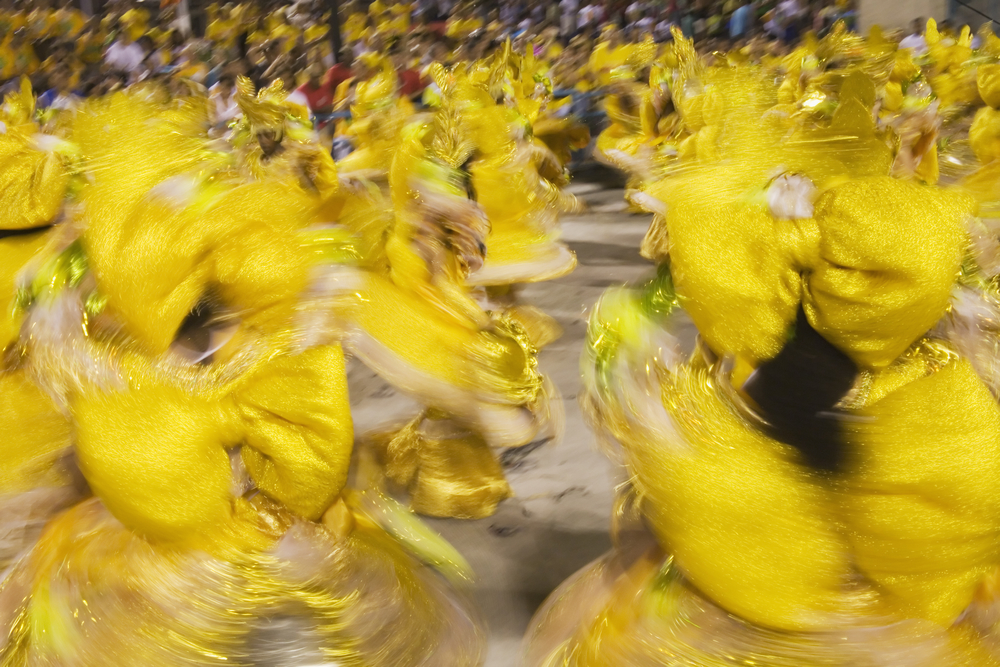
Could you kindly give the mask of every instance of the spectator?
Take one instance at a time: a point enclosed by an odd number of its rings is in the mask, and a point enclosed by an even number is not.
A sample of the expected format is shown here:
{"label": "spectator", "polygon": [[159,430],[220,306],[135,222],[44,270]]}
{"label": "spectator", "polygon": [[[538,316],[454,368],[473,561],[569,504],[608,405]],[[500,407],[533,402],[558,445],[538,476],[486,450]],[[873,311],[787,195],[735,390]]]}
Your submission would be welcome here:
{"label": "spectator", "polygon": [[226,127],[228,123],[237,117],[240,112],[235,97],[236,93],[234,77],[228,73],[220,76],[219,81],[209,89],[209,105],[211,122],[217,131]]}
{"label": "spectator", "polygon": [[740,0],[739,5],[734,11],[730,19],[729,28],[730,40],[738,40],[748,38],[752,29],[753,11],[747,0]]}
{"label": "spectator", "polygon": [[297,90],[304,95],[307,101],[309,110],[314,114],[327,114],[332,112],[335,90],[331,87],[329,77],[324,77],[320,64],[314,64],[307,70],[308,78]]}
{"label": "spectator", "polygon": [[117,40],[108,47],[105,53],[105,61],[111,69],[131,75],[137,73],[142,68],[146,55],[141,46],[133,41],[128,30],[122,30]]}
{"label": "spectator", "polygon": [[923,34],[924,22],[922,19],[918,18],[911,23],[910,33],[902,39],[899,45],[899,49],[909,49],[915,57],[925,54],[928,48],[925,38]]}
{"label": "spectator", "polygon": [[565,41],[570,39],[577,33],[577,14],[579,6],[579,0],[559,0],[559,7],[561,12],[560,23],[560,35]]}

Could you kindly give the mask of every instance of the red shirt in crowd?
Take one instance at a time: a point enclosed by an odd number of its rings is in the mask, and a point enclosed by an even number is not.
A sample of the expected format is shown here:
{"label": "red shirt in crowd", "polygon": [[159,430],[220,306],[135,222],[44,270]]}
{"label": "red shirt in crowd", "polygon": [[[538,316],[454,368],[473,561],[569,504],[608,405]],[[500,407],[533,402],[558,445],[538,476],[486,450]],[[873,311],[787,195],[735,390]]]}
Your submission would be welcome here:
{"label": "red shirt in crowd", "polygon": [[418,70],[413,69],[406,69],[398,72],[401,96],[411,97],[423,91],[426,86]]}
{"label": "red shirt in crowd", "polygon": [[327,83],[331,91],[335,94],[337,89],[341,83],[351,78],[352,74],[350,66],[342,63],[337,63],[328,70],[326,78]]}
{"label": "red shirt in crowd", "polygon": [[334,90],[329,86],[327,82],[320,82],[318,86],[313,87],[309,82],[307,82],[297,89],[307,98],[309,108],[311,112],[325,113],[330,112],[332,108],[334,96]]}

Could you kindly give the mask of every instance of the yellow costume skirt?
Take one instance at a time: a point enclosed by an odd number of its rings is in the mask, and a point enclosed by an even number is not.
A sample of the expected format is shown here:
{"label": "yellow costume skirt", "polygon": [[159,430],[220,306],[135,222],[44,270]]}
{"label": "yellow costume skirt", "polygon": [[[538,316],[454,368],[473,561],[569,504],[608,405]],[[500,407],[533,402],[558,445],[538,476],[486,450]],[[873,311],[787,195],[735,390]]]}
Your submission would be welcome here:
{"label": "yellow costume skirt", "polygon": [[0,589],[0,664],[75,667],[127,667],[227,665],[331,665],[471,667],[480,663],[481,644],[472,614],[433,571],[421,564],[380,528],[359,515],[347,536],[338,536],[320,524],[302,521],[259,496],[251,501],[262,522],[271,529],[272,547],[263,551],[211,556],[203,552],[160,546],[123,527],[97,499],[85,500],[49,523],[35,547],[8,574]]}
{"label": "yellow costume skirt", "polygon": [[493,223],[492,229],[487,239],[487,256],[483,266],[477,271],[469,276],[466,282],[472,286],[493,286],[546,281],[561,277],[572,272],[577,262],[575,254],[564,244],[558,241],[558,234],[541,232],[522,222]]}
{"label": "yellow costume skirt", "polygon": [[[671,558],[654,545],[643,552],[618,550],[590,564],[561,585],[536,614],[524,642],[524,667],[731,667],[749,665],[757,667],[939,667],[994,667],[1000,660],[987,648],[996,641],[994,633],[983,636],[971,621],[946,628],[929,621],[864,614],[846,619],[842,625],[817,632],[783,632],[750,624],[717,606],[679,573]],[[852,593],[863,602],[868,593],[860,586]]]}
{"label": "yellow costume skirt", "polygon": [[479,434],[493,447],[516,447],[553,433],[560,425],[560,415],[553,413],[553,390],[537,373],[534,352],[528,343],[504,332],[474,330],[445,316],[419,294],[400,288],[387,277],[368,273],[361,303],[354,316],[356,325],[348,337],[347,347],[369,367],[400,390],[412,395],[429,407],[445,413]]}
{"label": "yellow costume skirt", "polygon": [[484,265],[467,279],[467,284],[475,286],[491,286],[544,281],[560,277],[571,272],[576,267],[576,257],[564,244],[560,243],[556,222],[561,211],[578,209],[579,204],[572,196],[563,194],[550,184],[543,183],[533,165],[528,163],[518,170],[507,164],[497,166],[492,160],[472,165],[472,181],[477,200],[490,222],[491,230],[486,241],[487,253]]}

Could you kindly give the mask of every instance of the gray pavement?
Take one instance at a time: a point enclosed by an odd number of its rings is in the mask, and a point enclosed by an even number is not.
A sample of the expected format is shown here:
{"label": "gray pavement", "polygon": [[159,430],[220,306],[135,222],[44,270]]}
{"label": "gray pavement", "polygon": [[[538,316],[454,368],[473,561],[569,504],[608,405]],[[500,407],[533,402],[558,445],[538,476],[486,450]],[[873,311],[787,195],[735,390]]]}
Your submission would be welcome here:
{"label": "gray pavement", "polygon": [[[576,182],[569,188],[589,205],[588,212],[562,219],[563,238],[577,254],[580,266],[568,277],[525,287],[522,298],[555,317],[564,329],[564,336],[540,353],[540,368],[556,382],[566,407],[566,433],[561,443],[548,444],[512,459],[506,471],[516,497],[502,503],[495,517],[476,521],[428,520],[429,524],[447,538],[467,558],[478,576],[473,594],[485,618],[490,636],[486,667],[512,667],[517,664],[521,639],[533,612],[559,583],[610,548],[609,527],[613,488],[618,475],[613,465],[598,449],[594,436],[583,423],[577,400],[580,385],[579,362],[590,308],[608,286],[639,280],[652,274],[652,265],[639,256],[638,249],[650,218],[626,214],[622,189],[597,182]],[[349,383],[357,433],[417,411],[416,403],[398,393],[354,360],[349,367]],[[591,178],[608,183],[611,179],[598,173]]]}

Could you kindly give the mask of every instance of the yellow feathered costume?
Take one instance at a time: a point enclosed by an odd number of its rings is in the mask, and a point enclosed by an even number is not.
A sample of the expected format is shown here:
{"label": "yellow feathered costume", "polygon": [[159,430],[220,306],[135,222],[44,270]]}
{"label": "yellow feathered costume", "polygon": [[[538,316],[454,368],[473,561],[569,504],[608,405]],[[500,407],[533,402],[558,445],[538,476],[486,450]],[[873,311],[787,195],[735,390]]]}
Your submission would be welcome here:
{"label": "yellow feathered costume", "polygon": [[[992,481],[1000,471],[1000,410],[994,397],[993,355],[975,352],[994,349],[996,332],[988,316],[993,272],[976,270],[990,259],[969,245],[974,200],[956,192],[890,177],[894,156],[877,136],[869,105],[875,99],[859,71],[843,78],[838,112],[829,126],[803,125],[789,137],[784,120],[768,112],[777,96],[775,84],[747,67],[708,69],[701,82],[716,91],[720,120],[711,149],[716,157],[649,188],[662,203],[643,248],[661,266],[659,276],[640,291],[614,290],[596,308],[584,360],[587,410],[598,430],[622,445],[632,485],[617,514],[621,528],[648,526],[652,539],[629,543],[567,582],[540,611],[527,639],[527,665],[758,665],[996,665],[996,578],[1000,568],[1000,495]],[[838,403],[848,455],[841,469],[831,473],[811,467],[763,421],[743,389],[749,377],[786,347],[800,308],[811,327],[858,369],[854,388]],[[669,314],[681,306],[701,334],[697,351],[685,362],[677,339],[666,332]]]}
{"label": "yellow feathered costume", "polygon": [[[75,467],[90,496],[46,524],[38,542],[20,559],[0,587],[3,626],[0,659],[4,664],[97,665],[204,665],[278,661],[275,641],[266,626],[283,618],[303,659],[377,665],[478,665],[480,646],[476,626],[466,609],[418,557],[446,569],[453,552],[377,495],[353,492],[345,486],[353,439],[343,355],[333,329],[318,327],[310,311],[330,308],[327,272],[337,269],[332,239],[317,238],[310,228],[314,203],[294,179],[236,180],[200,140],[178,130],[177,118],[147,101],[120,94],[93,102],[77,119],[73,137],[88,160],[88,179],[75,227],[79,237],[53,247],[20,300],[25,319],[20,347],[23,368],[69,415]],[[409,550],[381,526],[409,539]]]}
{"label": "yellow feathered costume", "polygon": [[388,174],[395,218],[384,244],[384,260],[368,273],[356,316],[357,328],[349,339],[352,351],[385,379],[429,406],[435,424],[416,430],[422,418],[392,438],[381,455],[393,479],[410,489],[413,507],[424,513],[448,516],[479,517],[491,514],[510,490],[489,446],[520,446],[558,431],[558,420],[549,411],[556,405],[537,370],[536,352],[520,324],[503,314],[485,312],[464,285],[468,274],[482,264],[488,222],[481,207],[468,197],[467,176],[462,169],[475,146],[463,135],[455,109],[441,109],[433,121],[418,119],[405,129]]}

